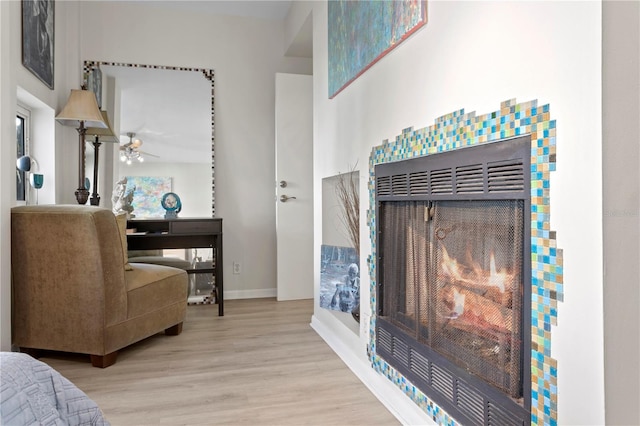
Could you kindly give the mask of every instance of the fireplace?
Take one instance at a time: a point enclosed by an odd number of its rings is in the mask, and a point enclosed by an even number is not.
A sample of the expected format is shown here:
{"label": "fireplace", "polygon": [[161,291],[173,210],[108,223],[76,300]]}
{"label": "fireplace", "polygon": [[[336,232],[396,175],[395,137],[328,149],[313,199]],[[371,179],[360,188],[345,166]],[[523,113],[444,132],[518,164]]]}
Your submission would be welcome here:
{"label": "fireplace", "polygon": [[376,271],[377,293],[376,350],[378,355],[404,375],[462,424],[523,424],[531,422],[530,341],[531,295],[530,238],[530,164],[531,138],[524,136],[412,159],[375,165],[375,182],[377,267]]}

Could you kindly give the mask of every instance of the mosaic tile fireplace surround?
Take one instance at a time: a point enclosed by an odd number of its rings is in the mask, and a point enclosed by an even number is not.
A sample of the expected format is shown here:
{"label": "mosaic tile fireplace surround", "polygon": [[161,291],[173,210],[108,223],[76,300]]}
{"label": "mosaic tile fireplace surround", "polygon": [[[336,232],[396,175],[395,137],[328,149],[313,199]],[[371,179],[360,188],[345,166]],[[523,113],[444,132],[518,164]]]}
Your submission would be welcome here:
{"label": "mosaic tile fireplace surround", "polygon": [[[417,130],[412,128],[406,129],[393,142],[385,141],[381,145],[374,148],[370,157],[370,177],[369,181],[370,203],[368,218],[372,247],[372,253],[368,260],[371,280],[371,300],[372,314],[370,328],[369,356],[374,369],[389,378],[433,418],[436,423],[444,425],[452,425],[466,423],[507,424],[526,424],[529,415],[531,424],[557,425],[557,361],[550,357],[550,333],[551,325],[556,323],[558,301],[562,301],[563,290],[562,275],[562,251],[556,248],[555,233],[549,229],[549,204],[550,172],[555,169],[555,121],[550,119],[549,105],[538,106],[536,100],[518,104],[514,99],[501,103],[500,110],[479,116],[459,110],[437,119],[433,126]],[[487,272],[479,272],[489,280],[489,269],[494,270],[496,262],[502,264],[497,268],[513,272],[514,268],[521,272],[514,275],[524,275],[524,280],[509,278],[510,286],[508,292],[502,290],[502,294],[522,294],[525,300],[521,301],[516,297],[507,301],[503,300],[496,304],[483,298],[483,303],[496,312],[502,312],[501,318],[508,317],[508,324],[506,328],[502,324],[498,327],[483,322],[484,329],[491,328],[490,333],[493,339],[504,340],[503,336],[508,336],[506,346],[494,349],[498,353],[508,353],[511,358],[504,362],[505,369],[496,375],[492,373],[483,377],[481,370],[474,370],[472,364],[484,361],[464,361],[453,366],[453,370],[447,370],[448,343],[439,346],[435,352],[428,352],[429,356],[424,358],[411,348],[419,341],[429,341],[428,336],[435,336],[436,325],[442,329],[443,308],[454,310],[444,313],[456,319],[450,323],[463,324],[450,329],[457,329],[463,335],[471,329],[477,330],[478,324],[465,323],[464,319],[469,317],[466,313],[458,317],[461,305],[467,308],[475,301],[479,301],[477,293],[469,292],[464,286],[451,284],[454,274],[460,285],[466,278],[461,278],[448,267],[435,267],[439,271],[431,274],[432,279],[423,279],[424,283],[430,281],[439,282],[445,279],[446,283],[437,285],[438,290],[430,290],[428,301],[434,305],[425,310],[424,318],[415,323],[427,323],[431,320],[431,325],[421,336],[420,325],[413,335],[418,337],[415,341],[409,338],[409,350],[402,340],[391,336],[396,330],[393,325],[388,325],[389,316],[387,311],[378,319],[376,313],[382,312],[382,306],[389,312],[391,304],[381,296],[392,294],[387,290],[378,289],[378,272],[383,273],[383,265],[377,263],[379,252],[383,252],[380,235],[376,235],[376,222],[385,220],[385,227],[388,222],[391,209],[391,203],[384,204],[384,208],[379,210],[383,203],[376,199],[376,193],[381,200],[392,192],[386,192],[385,177],[377,177],[380,182],[376,182],[376,165],[381,165],[383,171],[396,166],[390,163],[403,164],[427,163],[433,159],[438,158],[438,164],[445,157],[464,152],[468,156],[478,152],[487,151],[486,147],[502,145],[507,146],[511,141],[518,141],[521,156],[525,157],[530,149],[530,161],[526,158],[524,176],[527,184],[523,186],[523,201],[508,201],[507,205],[515,206],[515,210],[523,207],[526,211],[518,213],[515,217],[521,216],[519,227],[525,229],[518,244],[518,238],[507,243],[514,247],[524,246],[523,254],[531,260],[509,261],[506,265],[503,260],[494,262],[493,253],[491,255],[491,268],[486,267]],[[438,249],[428,249],[427,252],[433,252],[438,265],[442,262],[443,255],[448,261],[446,246],[445,235],[431,232],[434,236],[433,242],[428,245],[423,243],[424,247],[438,247]],[[420,213],[424,210],[425,217],[437,210],[431,206],[436,205],[440,212],[457,206],[449,201],[440,204],[429,201],[412,208]],[[467,242],[467,258],[473,251],[473,257],[484,256],[485,260],[479,263],[489,265],[489,254],[482,248],[482,244],[470,249]],[[476,205],[487,206],[489,212],[504,211],[503,205],[499,205],[499,210],[493,210],[497,201],[472,202]],[[399,315],[398,330],[402,331],[406,329],[405,325],[412,324],[411,319],[407,322],[406,316]],[[485,349],[476,347],[478,337],[474,335],[469,342],[468,347],[473,346],[476,353],[486,353]],[[485,219],[480,219],[481,226],[474,225],[484,240],[494,238],[483,232]],[[512,417],[509,411],[503,412],[499,403],[504,400],[518,414]],[[512,317],[511,305],[522,306],[525,317],[521,319],[515,309]],[[400,304],[412,303],[413,298],[406,297],[403,291]],[[439,216],[436,212],[436,224],[440,223],[435,229],[448,229],[445,222],[437,222]],[[397,342],[400,363],[389,354],[396,350]],[[520,252],[519,248],[511,250],[507,244],[506,248],[496,249],[505,253],[513,251]],[[523,377],[516,377],[521,373],[513,374],[520,367],[525,368]],[[406,358],[408,364],[418,366],[407,369],[401,362]],[[464,376],[449,375],[449,371],[456,371],[456,367]],[[444,364],[438,364],[441,353],[445,355]],[[469,223],[470,217],[463,216],[462,223]],[[459,300],[463,302],[456,308],[453,300]],[[454,153],[458,148],[475,147]],[[484,383],[474,384],[473,380],[478,380],[476,376],[481,376],[479,381]],[[385,234],[388,230],[382,226],[380,234]],[[439,153],[448,153],[443,156],[430,157]],[[415,286],[416,289],[427,285],[423,283]],[[518,290],[518,286],[524,285],[524,291]],[[388,271],[383,275],[390,281]],[[497,225],[505,230],[505,223]],[[505,257],[496,253],[496,259]],[[407,261],[401,260],[399,264],[405,265]],[[419,158],[423,160],[400,161]],[[524,351],[523,357],[519,356],[519,351]],[[408,311],[419,312],[411,307]],[[521,407],[510,402],[515,400]],[[510,307],[505,310],[500,304]],[[416,221],[422,223],[432,219]],[[523,336],[525,342],[519,345]],[[472,386],[466,386],[470,379]],[[507,217],[512,217],[514,213],[509,213]],[[427,312],[431,312],[429,321]],[[445,374],[441,374],[443,365]],[[425,269],[421,264],[418,269]],[[470,195],[461,196],[468,199]],[[458,253],[457,258],[464,257]],[[512,229],[514,225],[506,225]],[[531,374],[528,376],[529,365]],[[405,371],[404,376],[399,370]],[[485,212],[479,216],[485,217]],[[406,246],[406,241],[400,245]],[[404,305],[400,310],[406,310]],[[469,225],[462,225],[468,229]],[[510,212],[515,211],[509,207]],[[465,207],[462,211],[469,210]],[[465,203],[469,201],[457,201]]]}

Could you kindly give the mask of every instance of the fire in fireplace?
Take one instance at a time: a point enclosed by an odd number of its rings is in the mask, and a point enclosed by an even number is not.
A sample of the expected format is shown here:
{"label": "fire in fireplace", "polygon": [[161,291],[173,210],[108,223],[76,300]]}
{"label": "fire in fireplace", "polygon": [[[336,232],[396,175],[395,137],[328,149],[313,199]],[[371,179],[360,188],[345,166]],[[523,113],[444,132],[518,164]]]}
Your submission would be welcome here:
{"label": "fire in fireplace", "polygon": [[377,353],[461,421],[490,424],[523,424],[529,422],[530,379],[528,373],[529,332],[522,319],[530,317],[530,280],[529,251],[530,229],[527,220],[530,204],[529,158],[530,138],[522,137],[414,159],[378,165],[375,170],[378,262]]}

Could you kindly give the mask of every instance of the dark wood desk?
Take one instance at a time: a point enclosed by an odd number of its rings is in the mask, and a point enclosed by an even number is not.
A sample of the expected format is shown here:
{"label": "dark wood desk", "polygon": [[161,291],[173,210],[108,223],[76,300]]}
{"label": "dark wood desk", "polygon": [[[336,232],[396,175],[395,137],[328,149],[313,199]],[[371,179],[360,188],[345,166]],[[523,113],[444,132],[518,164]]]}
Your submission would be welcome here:
{"label": "dark wood desk", "polygon": [[223,231],[221,218],[177,218],[175,219],[133,219],[128,221],[127,228],[136,230],[135,234],[127,234],[128,249],[132,250],[210,248],[214,250],[212,268],[204,269],[186,269],[187,273],[191,274],[210,273],[214,274],[214,281],[216,293],[216,300],[218,304],[220,317],[224,315],[223,290]]}

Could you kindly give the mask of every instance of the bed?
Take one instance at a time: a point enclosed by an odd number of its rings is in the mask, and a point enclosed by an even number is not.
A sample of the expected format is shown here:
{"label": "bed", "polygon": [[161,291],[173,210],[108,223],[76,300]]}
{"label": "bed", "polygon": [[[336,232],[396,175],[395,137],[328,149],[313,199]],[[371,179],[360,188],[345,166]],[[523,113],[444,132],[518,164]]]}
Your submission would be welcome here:
{"label": "bed", "polygon": [[45,363],[37,360],[26,354],[11,352],[0,352],[0,424],[9,426],[32,425],[36,424],[45,425],[109,425],[97,404],[71,382]]}

